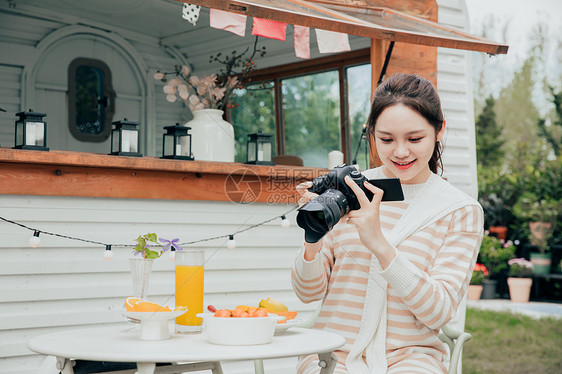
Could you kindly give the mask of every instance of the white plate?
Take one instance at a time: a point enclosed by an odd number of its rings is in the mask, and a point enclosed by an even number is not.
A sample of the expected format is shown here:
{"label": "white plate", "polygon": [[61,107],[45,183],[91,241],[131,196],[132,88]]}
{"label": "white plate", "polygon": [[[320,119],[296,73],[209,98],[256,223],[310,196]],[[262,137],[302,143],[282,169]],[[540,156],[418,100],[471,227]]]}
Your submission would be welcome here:
{"label": "white plate", "polygon": [[124,310],[122,312],[124,316],[142,321],[151,320],[168,320],[179,316],[187,312],[187,310],[182,310],[167,312],[132,312]]}
{"label": "white plate", "polygon": [[300,318],[295,318],[288,321],[284,323],[277,323],[275,328],[275,332],[280,332],[285,331],[290,328],[295,326],[303,322]]}

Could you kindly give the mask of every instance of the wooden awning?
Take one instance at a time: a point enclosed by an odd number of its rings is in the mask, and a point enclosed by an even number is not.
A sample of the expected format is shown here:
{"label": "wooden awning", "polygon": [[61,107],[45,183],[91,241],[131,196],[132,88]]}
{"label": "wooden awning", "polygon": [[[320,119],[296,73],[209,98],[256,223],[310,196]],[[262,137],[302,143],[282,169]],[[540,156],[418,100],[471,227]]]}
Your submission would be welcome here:
{"label": "wooden awning", "polygon": [[343,5],[333,1],[274,0],[180,0],[180,1],[249,16],[273,20],[290,24],[333,31],[375,39],[432,46],[477,51],[492,54],[506,54],[509,46],[491,41],[411,15],[395,10],[381,7],[369,6],[368,3]]}

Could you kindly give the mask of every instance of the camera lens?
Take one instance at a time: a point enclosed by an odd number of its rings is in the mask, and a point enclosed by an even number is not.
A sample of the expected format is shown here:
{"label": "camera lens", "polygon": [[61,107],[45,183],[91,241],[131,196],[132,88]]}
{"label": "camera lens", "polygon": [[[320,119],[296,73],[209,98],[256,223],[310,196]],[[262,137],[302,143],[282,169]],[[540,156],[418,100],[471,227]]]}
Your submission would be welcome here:
{"label": "camera lens", "polygon": [[321,232],[326,226],[325,220],[325,216],[324,212],[320,211],[313,211],[306,215],[306,218],[309,226],[314,228],[316,231]]}
{"label": "camera lens", "polygon": [[325,220],[325,216],[323,212],[314,212],[317,214],[313,214],[312,217],[314,219],[319,222],[323,222]]}
{"label": "camera lens", "polygon": [[301,207],[297,216],[297,224],[305,230],[305,240],[310,243],[318,242],[325,234],[333,228],[333,227],[348,210],[348,202],[344,194],[338,190],[330,189]]}

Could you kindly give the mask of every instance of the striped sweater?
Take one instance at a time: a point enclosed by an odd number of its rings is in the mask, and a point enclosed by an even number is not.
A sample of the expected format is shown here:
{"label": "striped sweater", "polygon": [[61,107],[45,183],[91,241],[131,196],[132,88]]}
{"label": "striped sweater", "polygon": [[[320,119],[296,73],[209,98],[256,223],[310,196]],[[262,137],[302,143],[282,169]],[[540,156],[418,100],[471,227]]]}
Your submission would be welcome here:
{"label": "striped sweater", "polygon": [[[386,286],[386,358],[389,369],[414,357],[418,365],[428,365],[433,368],[425,372],[446,372],[447,351],[438,337],[439,329],[453,317],[460,302],[466,291],[476,259],[482,235],[483,218],[481,209],[477,203],[460,207],[410,235],[396,247],[396,257],[390,265],[378,273],[388,282]],[[304,302],[324,300],[315,327],[340,334],[346,338],[346,345],[338,352],[339,362],[344,362],[360,331],[372,255],[361,243],[355,227],[341,221],[325,236],[321,252],[311,261],[304,260],[304,248],[297,257],[292,272],[292,283],[297,296]],[[395,226],[414,199],[425,198],[417,195],[425,184],[417,185],[403,185],[405,201],[382,203],[380,211],[382,229],[386,236]],[[384,177],[378,168],[375,174],[368,177]]]}

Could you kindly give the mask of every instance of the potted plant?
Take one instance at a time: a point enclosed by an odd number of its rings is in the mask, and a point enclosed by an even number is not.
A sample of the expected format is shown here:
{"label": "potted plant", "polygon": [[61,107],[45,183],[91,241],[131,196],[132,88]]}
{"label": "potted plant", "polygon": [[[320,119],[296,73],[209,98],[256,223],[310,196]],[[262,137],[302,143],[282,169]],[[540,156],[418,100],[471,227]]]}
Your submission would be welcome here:
{"label": "potted plant", "polygon": [[532,285],[533,263],[523,258],[516,258],[508,261],[509,269],[508,285],[509,287],[510,297],[513,302],[528,302],[529,300],[531,285]]}
{"label": "potted plant", "polygon": [[523,193],[515,204],[513,209],[514,213],[521,221],[526,223],[527,232],[531,245],[538,249],[538,253],[534,252],[531,253],[531,261],[534,265],[534,272],[537,274],[546,274],[550,273],[551,254],[547,252],[548,248],[548,243],[554,231],[558,216],[562,207],[562,203],[557,200],[548,198],[540,199],[534,194],[530,193]]}
{"label": "potted plant", "polygon": [[468,294],[467,296],[469,300],[480,300],[483,288],[482,283],[488,275],[488,271],[486,267],[480,263],[476,263],[474,268],[468,288]]}
{"label": "potted plant", "polygon": [[490,233],[496,235],[498,239],[506,240],[507,236],[507,227],[512,218],[512,215],[509,208],[505,203],[503,198],[494,193],[484,194],[479,200],[482,206],[484,213],[484,219]]}
{"label": "potted plant", "polygon": [[492,299],[496,297],[497,280],[501,274],[507,271],[508,269],[507,261],[514,257],[516,247],[511,240],[505,241],[490,235],[486,232],[481,243],[479,255],[479,260],[487,269],[490,276],[482,281],[483,288],[482,299]]}

